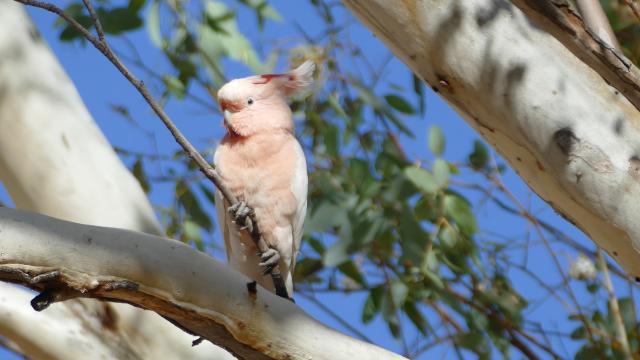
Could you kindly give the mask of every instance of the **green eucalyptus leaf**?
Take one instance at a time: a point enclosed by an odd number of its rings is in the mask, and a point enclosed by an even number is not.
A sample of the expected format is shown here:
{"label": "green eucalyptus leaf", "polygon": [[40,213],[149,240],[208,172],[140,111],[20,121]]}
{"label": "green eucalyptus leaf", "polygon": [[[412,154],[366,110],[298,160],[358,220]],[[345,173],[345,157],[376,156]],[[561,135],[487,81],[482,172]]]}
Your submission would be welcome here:
{"label": "green eucalyptus leaf", "polygon": [[587,337],[587,332],[585,327],[581,326],[579,326],[571,332],[570,337],[575,340],[586,339]]}
{"label": "green eucalyptus leaf", "polygon": [[349,121],[350,119],[349,115],[346,112],[342,106],[337,98],[337,94],[332,94],[327,97],[327,101],[328,103],[338,116],[344,120]]}
{"label": "green eucalyptus leaf", "polygon": [[396,110],[402,113],[407,114],[414,114],[415,110],[409,102],[402,97],[398,95],[394,94],[389,94],[384,96],[384,98],[389,105]]}
{"label": "green eucalyptus leaf", "polygon": [[480,140],[475,140],[473,146],[473,152],[469,155],[468,159],[470,164],[474,169],[478,170],[482,169],[487,166],[489,158],[489,153],[487,148]]}
{"label": "green eucalyptus leaf", "polygon": [[314,275],[320,271],[324,268],[322,260],[313,258],[307,258],[302,259],[296,263],[295,270],[295,281],[304,281],[308,278]]}
{"label": "green eucalyptus leaf", "polygon": [[475,216],[472,210],[471,206],[467,200],[456,194],[446,194],[444,200],[444,206],[446,214],[453,219],[460,230],[463,234],[469,237],[473,235],[477,230],[477,225]]}
{"label": "green eucalyptus leaf", "polygon": [[425,221],[435,222],[437,220],[438,216],[436,208],[436,200],[434,196],[424,195],[416,203],[414,212],[418,220]]}
{"label": "green eucalyptus leaf", "polygon": [[151,186],[146,175],[142,158],[138,157],[132,168],[132,172],[134,176],[138,181],[142,188],[145,193],[149,193]]}
{"label": "green eucalyptus leaf", "polygon": [[449,251],[451,250],[455,250],[461,240],[456,230],[452,227],[447,225],[441,228],[439,234],[439,238],[444,249]]}
{"label": "green eucalyptus leaf", "polygon": [[339,271],[358,284],[366,287],[366,280],[355,263],[352,261],[347,261],[338,267]]}
{"label": "green eucalyptus leaf", "polygon": [[199,251],[204,251],[204,244],[202,240],[201,234],[201,230],[200,226],[196,223],[190,220],[185,220],[183,224],[184,235],[186,236],[186,240],[192,241],[196,246]]}
{"label": "green eucalyptus leaf", "polygon": [[385,292],[382,298],[382,312],[383,318],[387,324],[390,331],[394,338],[398,339],[400,336],[400,320],[398,317],[397,309],[393,301],[391,292]]}
{"label": "green eucalyptus leaf", "polygon": [[134,30],[139,28],[143,25],[143,21],[140,16],[137,10],[127,7],[120,7],[108,9],[100,7],[96,11],[97,15],[101,23],[105,33],[113,34],[115,35]]}
{"label": "green eucalyptus leaf", "polygon": [[423,261],[426,245],[429,240],[429,235],[415,219],[410,209],[404,209],[399,225],[397,229],[400,235],[400,245],[402,252],[401,259],[406,267],[420,267]]}
{"label": "green eucalyptus leaf", "polygon": [[426,194],[434,194],[440,190],[440,188],[434,176],[428,171],[424,169],[411,166],[413,167],[407,167],[404,172],[407,178],[421,191]]}
{"label": "green eucalyptus leaf", "polygon": [[426,320],[418,308],[417,308],[415,303],[411,301],[407,301],[403,306],[403,311],[412,322],[418,330],[423,335],[427,335],[427,330],[428,324]]}
{"label": "green eucalyptus leaf", "polygon": [[175,192],[181,205],[192,220],[202,228],[208,231],[212,231],[212,223],[210,218],[206,212],[202,208],[197,198],[186,183],[182,180],[179,180],[176,184]]}
{"label": "green eucalyptus leaf", "polygon": [[384,290],[383,286],[378,286],[371,289],[364,304],[362,314],[362,322],[366,324],[367,323],[371,322],[380,311],[382,303],[382,298],[384,294]]}
{"label": "green eucalyptus leaf", "polygon": [[435,251],[433,249],[430,251],[426,252],[423,260],[421,269],[423,273],[429,271],[434,273],[438,270],[439,262],[436,255]]}
{"label": "green eucalyptus leaf", "polygon": [[131,11],[137,12],[141,10],[143,10],[142,9],[146,3],[146,0],[129,0],[128,7]]}
{"label": "green eucalyptus leaf", "polygon": [[440,275],[436,272],[423,267],[423,273],[433,287],[439,290],[445,289],[444,288],[444,283]]}
{"label": "green eucalyptus leaf", "polygon": [[394,307],[402,307],[404,304],[406,299],[409,292],[408,286],[403,282],[399,280],[396,280],[391,283],[391,294]]}
{"label": "green eucalyptus leaf", "polygon": [[[206,19],[215,19],[215,30],[211,28],[211,22],[204,24],[200,29],[199,47],[201,48],[209,59],[217,59],[225,55],[234,60],[239,61],[247,65],[256,73],[262,73],[267,71],[259,59],[257,53],[247,38],[239,31],[236,17],[230,8],[221,2],[211,1],[207,1],[205,5],[205,13]],[[219,67],[218,69],[211,69],[216,77],[221,76]],[[229,16],[230,12],[234,16]],[[213,65],[209,62],[209,66]]]}
{"label": "green eucalyptus leaf", "polygon": [[485,336],[483,332],[475,331],[470,332],[460,333],[456,335],[455,343],[460,346],[467,349],[474,351],[478,351],[482,347],[486,346],[486,341]]}
{"label": "green eucalyptus leaf", "polygon": [[450,170],[448,162],[440,158],[435,160],[433,167],[434,179],[438,188],[443,189],[447,187],[449,182]]}
{"label": "green eucalyptus leaf", "polygon": [[595,345],[589,344],[582,347],[575,355],[574,360],[584,360],[603,359],[607,358],[602,350]]}
{"label": "green eucalyptus leaf", "polygon": [[349,261],[349,255],[350,251],[349,249],[351,241],[348,239],[340,238],[331,245],[323,255],[323,264],[327,267],[336,267],[348,261]]}
{"label": "green eucalyptus leaf", "polygon": [[444,152],[445,146],[445,138],[443,133],[439,126],[435,125],[431,125],[428,132],[428,142],[430,151],[436,156],[440,156]]}
{"label": "green eucalyptus leaf", "polygon": [[211,204],[215,204],[215,196],[213,192],[208,187],[201,183],[199,187],[207,199]]}
{"label": "green eucalyptus leaf", "polygon": [[318,204],[309,216],[305,224],[305,232],[308,233],[330,231],[333,227],[337,226],[343,222],[346,215],[344,209],[330,201],[323,201]]}
{"label": "green eucalyptus leaf", "polygon": [[163,43],[161,30],[160,23],[160,2],[157,0],[150,5],[147,15],[146,28],[152,43],[157,47],[161,48]]}

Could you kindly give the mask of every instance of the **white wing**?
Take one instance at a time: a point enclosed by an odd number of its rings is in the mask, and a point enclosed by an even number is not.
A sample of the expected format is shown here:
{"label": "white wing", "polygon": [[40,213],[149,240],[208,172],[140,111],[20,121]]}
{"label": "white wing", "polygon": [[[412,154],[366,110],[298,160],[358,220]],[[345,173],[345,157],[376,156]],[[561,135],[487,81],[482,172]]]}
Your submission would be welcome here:
{"label": "white wing", "polygon": [[293,236],[293,248],[291,264],[291,271],[293,274],[293,269],[295,264],[296,258],[300,248],[300,244],[303,233],[303,228],[307,207],[307,201],[308,181],[306,159],[303,151],[299,143],[295,140],[295,156],[297,160],[296,163],[292,181],[291,190],[297,202],[297,207],[292,226]]}

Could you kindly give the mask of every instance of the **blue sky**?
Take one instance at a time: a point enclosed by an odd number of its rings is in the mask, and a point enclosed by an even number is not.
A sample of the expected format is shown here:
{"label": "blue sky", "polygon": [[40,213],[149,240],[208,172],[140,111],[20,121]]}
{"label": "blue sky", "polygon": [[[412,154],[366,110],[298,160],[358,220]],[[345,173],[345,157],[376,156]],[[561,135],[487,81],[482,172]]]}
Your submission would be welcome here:
{"label": "blue sky", "polygon": [[[127,149],[148,152],[157,144],[161,154],[172,154],[178,146],[131,85],[95,49],[57,41],[57,30],[53,29],[54,16],[39,9],[30,9],[29,13],[74,83],[94,118],[113,145]],[[479,137],[452,109],[428,89],[426,118],[412,117],[407,122],[415,135],[414,139],[403,138],[402,142],[412,158],[430,159],[426,139],[427,129],[432,124],[440,125],[446,135],[447,145],[444,157],[451,161],[463,161],[471,150],[472,141]],[[190,140],[201,148],[210,147],[224,135],[219,116],[197,105],[170,101],[165,109]],[[261,36],[257,30],[255,22],[246,11],[240,13],[240,23],[244,31],[255,44],[283,36],[297,36],[291,22],[296,21],[312,32],[323,24],[315,15],[306,1],[289,1],[286,6],[273,2],[285,21],[279,24],[269,24]],[[324,304],[337,310],[342,318],[365,333],[378,344],[398,352],[402,348],[390,335],[380,318],[365,326],[360,323],[362,295],[335,294],[322,296]],[[530,237],[535,240],[532,229],[523,221],[499,211],[493,205],[481,202],[477,193],[465,193],[474,202],[482,230],[487,234],[494,232],[514,238]],[[509,169],[502,179],[511,191],[534,212],[580,242],[591,247],[591,241],[560,218],[536,196],[530,192],[526,185]],[[340,20],[352,23],[350,34],[370,57],[373,63],[381,63],[388,53],[379,41],[345,12]],[[574,328],[566,320],[566,310],[556,302],[542,300],[528,315],[544,323],[555,324],[559,330]],[[163,57],[150,43],[144,29],[129,36],[147,65],[159,71],[170,71]],[[557,279],[557,274],[543,246],[531,246],[529,267],[543,279]],[[404,65],[395,59],[390,62],[384,77],[411,90],[411,78]],[[511,276],[517,289],[528,298],[540,299],[540,288],[525,275],[513,272]],[[319,320],[348,333],[342,326],[303,298],[298,298],[297,304]],[[151,194],[152,203],[166,204],[172,197],[172,184],[156,186]],[[111,105],[123,105],[129,108],[133,116],[144,130],[136,129],[111,110]],[[225,70],[228,78],[248,76],[248,68],[230,63]],[[429,356],[446,358],[454,356],[447,344],[436,348]],[[560,261],[565,267],[576,254],[565,248],[560,248]],[[348,71],[359,71],[348,59],[344,59]],[[7,194],[0,187],[0,200],[7,201]],[[0,353],[0,359],[14,359],[13,355]],[[114,42],[117,49],[126,50],[122,43]],[[581,287],[575,287],[579,295],[585,293]],[[475,181],[474,177],[464,177],[464,181]],[[136,74],[144,74],[132,66]],[[389,89],[380,88],[380,94]],[[129,166],[131,159],[125,159]]]}

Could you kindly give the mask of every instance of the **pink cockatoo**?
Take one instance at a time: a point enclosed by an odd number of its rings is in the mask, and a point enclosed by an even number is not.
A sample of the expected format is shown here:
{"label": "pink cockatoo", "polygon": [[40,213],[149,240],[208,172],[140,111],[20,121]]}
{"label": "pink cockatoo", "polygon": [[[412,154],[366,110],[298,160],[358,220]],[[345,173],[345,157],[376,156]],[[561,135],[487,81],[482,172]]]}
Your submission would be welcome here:
{"label": "pink cockatoo", "polygon": [[[225,243],[227,258],[231,266],[251,278],[270,291],[275,292],[272,279],[264,274],[278,263],[289,295],[293,295],[293,271],[301,240],[307,204],[307,189],[308,185],[306,161],[302,148],[294,136],[294,125],[291,110],[287,102],[288,97],[297,93],[312,83],[315,66],[313,62],[308,61],[286,74],[265,74],[232,80],[218,91],[218,100],[224,115],[224,124],[228,132],[214,154],[214,162],[222,177],[224,184],[240,201],[241,205],[230,208],[218,190],[216,197],[217,216]],[[247,215],[246,206],[254,210],[257,223],[270,250],[259,257],[254,243],[246,231],[241,231],[235,222],[239,217]]]}

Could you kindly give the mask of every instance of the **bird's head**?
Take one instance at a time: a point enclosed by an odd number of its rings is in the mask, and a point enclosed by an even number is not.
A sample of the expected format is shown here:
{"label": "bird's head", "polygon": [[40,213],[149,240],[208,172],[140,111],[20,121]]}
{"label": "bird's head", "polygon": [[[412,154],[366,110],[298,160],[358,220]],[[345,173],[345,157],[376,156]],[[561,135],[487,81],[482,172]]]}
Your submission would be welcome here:
{"label": "bird's head", "polygon": [[309,60],[295,69],[283,74],[264,74],[233,80],[224,85],[218,92],[218,101],[224,116],[224,124],[230,134],[235,136],[248,137],[255,134],[272,130],[282,130],[293,131],[293,123],[290,109],[287,103],[287,97],[301,91],[312,83],[315,64]]}

